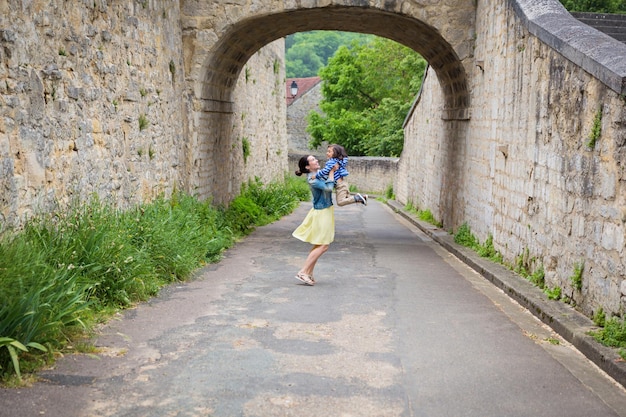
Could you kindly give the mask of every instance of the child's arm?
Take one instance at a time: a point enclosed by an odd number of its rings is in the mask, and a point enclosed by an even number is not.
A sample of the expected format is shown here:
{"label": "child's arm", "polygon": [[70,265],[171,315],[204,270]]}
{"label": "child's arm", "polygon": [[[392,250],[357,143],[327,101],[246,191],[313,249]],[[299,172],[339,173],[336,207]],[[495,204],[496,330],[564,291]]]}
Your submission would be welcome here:
{"label": "child's arm", "polygon": [[337,170],[336,170],[334,175],[336,181],[343,177],[348,175],[347,167],[348,161],[348,157],[345,157],[340,159],[336,159],[338,166]]}
{"label": "child's arm", "polygon": [[320,179],[316,176],[309,179],[309,183],[312,187],[317,188],[323,190],[332,191],[335,186],[334,176],[336,169],[334,165],[329,172],[329,177]]}
{"label": "child's arm", "polygon": [[316,178],[319,179],[324,179],[328,178],[328,176],[334,165],[338,163],[338,160],[335,158],[330,158],[325,164],[324,168],[323,168],[316,173]]}

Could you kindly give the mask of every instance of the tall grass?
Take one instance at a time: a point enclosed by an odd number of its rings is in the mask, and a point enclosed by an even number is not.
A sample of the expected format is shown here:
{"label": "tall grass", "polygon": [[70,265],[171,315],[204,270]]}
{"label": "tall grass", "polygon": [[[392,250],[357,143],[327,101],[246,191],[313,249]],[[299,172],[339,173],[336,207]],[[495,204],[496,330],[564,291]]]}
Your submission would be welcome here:
{"label": "tall grass", "polygon": [[28,222],[22,230],[0,236],[0,372],[4,378],[13,374],[20,376],[20,359],[37,352],[54,352],[62,349],[72,336],[88,330],[101,316],[148,299],[169,283],[188,279],[193,271],[205,264],[218,261],[223,251],[256,226],[269,223],[292,211],[300,201],[310,198],[307,183],[291,177],[285,181],[264,186],[258,179],[243,185],[240,195],[227,207],[217,207],[180,192],[174,193],[169,199],[161,198],[125,211],[121,211],[95,197],[87,204],[73,206],[63,212],[37,217]]}

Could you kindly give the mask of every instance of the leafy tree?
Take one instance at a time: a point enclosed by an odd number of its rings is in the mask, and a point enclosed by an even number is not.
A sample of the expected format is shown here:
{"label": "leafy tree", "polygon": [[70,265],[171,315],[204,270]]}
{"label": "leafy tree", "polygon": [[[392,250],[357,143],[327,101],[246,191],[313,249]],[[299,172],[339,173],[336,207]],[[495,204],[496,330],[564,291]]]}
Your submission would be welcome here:
{"label": "leafy tree", "polygon": [[323,141],[330,143],[338,143],[344,146],[350,155],[387,156],[399,156],[403,146],[403,136],[402,123],[420,86],[426,62],[420,55],[410,49],[395,42],[382,38],[374,38],[366,44],[352,43],[349,48],[345,46],[339,48],[326,67],[322,68],[319,74],[323,81],[322,88],[323,99],[320,104],[321,114],[315,111],[309,113],[307,130],[313,138],[310,144],[313,148],[320,146]]}
{"label": "leafy tree", "polygon": [[357,33],[333,31],[311,31],[297,33],[287,36],[285,40],[286,58],[286,70],[287,78],[292,78],[316,76],[320,68],[326,65],[329,60],[340,46],[350,44],[354,39],[362,43],[373,36]]}
{"label": "leafy tree", "polygon": [[324,64],[322,60],[309,45],[303,44],[295,44],[286,54],[286,69],[287,77],[290,78],[300,77],[311,77],[316,76],[319,70]]}
{"label": "leafy tree", "polygon": [[611,13],[615,14],[626,13],[626,0],[561,0],[561,2],[568,11],[602,13]]}

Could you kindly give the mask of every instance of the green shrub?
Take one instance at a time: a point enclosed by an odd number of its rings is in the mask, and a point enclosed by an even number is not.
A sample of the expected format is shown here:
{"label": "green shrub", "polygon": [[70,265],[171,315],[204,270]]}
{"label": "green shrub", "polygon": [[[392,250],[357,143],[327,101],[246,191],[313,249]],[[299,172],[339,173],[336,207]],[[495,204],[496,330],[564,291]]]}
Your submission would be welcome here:
{"label": "green shrub", "polygon": [[390,185],[386,188],[385,193],[385,197],[388,199],[395,199],[394,188],[393,190],[393,185]]}
{"label": "green shrub", "polygon": [[139,119],[138,117],[139,130],[141,131],[145,129],[149,126],[149,122],[150,123],[145,114],[140,114]]}
{"label": "green shrub", "polygon": [[593,321],[596,325],[600,327],[604,327],[606,322],[606,316],[604,312],[603,308],[599,308],[594,314],[593,317]]}
{"label": "green shrub", "polygon": [[574,11],[600,13],[612,13],[621,14],[626,13],[626,4],[621,0],[561,0],[561,2],[568,11]]}
{"label": "green shrub", "polygon": [[300,201],[310,199],[310,191],[305,181],[288,177],[285,181],[264,186],[257,180],[245,185],[240,196],[233,201],[228,209],[220,209],[187,194],[176,192],[168,199],[161,197],[123,212],[96,198],[85,204],[75,204],[64,211],[31,219],[19,233],[6,231],[0,237],[0,372],[5,380],[11,375],[20,375],[20,362],[26,359],[37,362],[36,351],[48,351],[47,356],[62,349],[73,335],[79,337],[104,316],[153,296],[168,282],[188,279],[195,269],[207,263],[219,260],[224,249],[230,247],[237,238],[253,229],[255,225],[265,224],[291,212]]}
{"label": "green shrub", "polygon": [[242,137],[242,149],[244,161],[244,165],[246,163],[248,158],[251,154],[251,144],[248,138],[244,137],[243,139]]}
{"label": "green shrub", "polygon": [[456,243],[473,249],[477,247],[478,241],[471,231],[470,227],[467,223],[463,223],[458,229],[454,236],[454,240]]}
{"label": "green shrub", "polygon": [[590,334],[599,342],[607,346],[621,348],[626,348],[626,322],[615,317],[610,318],[612,319],[606,320],[604,328]]}
{"label": "green shrub", "polygon": [[602,131],[602,107],[595,114],[592,128],[586,144],[589,149],[593,150],[595,147],[598,140],[600,139]]}
{"label": "green shrub", "polygon": [[550,300],[559,300],[561,297],[561,288],[557,286],[551,289],[547,288],[544,289],[544,293],[547,295]]}
{"label": "green shrub", "polygon": [[[541,265],[537,268],[536,268],[534,272],[528,276],[528,278],[532,283],[540,288],[544,288],[545,284],[545,274],[544,269],[542,265]],[[559,297],[560,299],[561,290],[559,287]]]}
{"label": "green shrub", "polygon": [[580,262],[575,264],[573,273],[570,279],[574,288],[578,291],[581,291],[582,287],[582,278],[584,267],[584,262]]}
{"label": "green shrub", "polygon": [[240,233],[247,234],[252,231],[257,220],[262,216],[263,212],[261,208],[257,205],[255,201],[244,195],[240,195],[233,200],[225,211],[225,215],[228,225],[238,232]]}
{"label": "green shrub", "polygon": [[493,236],[490,234],[484,243],[485,244],[478,245],[477,252],[479,256],[487,258],[493,261],[493,262],[502,263],[502,256],[499,252],[495,250],[493,243]]}
{"label": "green shrub", "polygon": [[436,220],[430,210],[426,209],[427,210],[419,210],[417,214],[419,219],[427,222],[438,227],[442,227],[442,223]]}

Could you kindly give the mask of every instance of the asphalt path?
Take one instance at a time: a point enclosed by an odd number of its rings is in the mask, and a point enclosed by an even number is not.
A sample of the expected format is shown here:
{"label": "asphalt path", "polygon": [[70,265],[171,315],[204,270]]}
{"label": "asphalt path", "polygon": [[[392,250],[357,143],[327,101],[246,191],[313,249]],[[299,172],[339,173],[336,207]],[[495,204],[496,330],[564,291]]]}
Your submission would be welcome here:
{"label": "asphalt path", "polygon": [[514,301],[384,204],[372,200],[367,206],[336,207],[337,238],[315,268],[316,287],[305,286],[294,278],[310,247],[290,236],[311,205],[304,202],[294,213],[273,224],[259,228],[227,252],[223,260],[200,270],[193,281],[165,288],[160,296],[120,315],[102,328],[97,340],[98,354],[69,356],[59,359],[52,369],[41,372],[41,381],[28,388],[0,390],[0,417],[85,417],[193,416],[197,417],[278,416],[317,417],[474,416],[591,417],[626,416],[626,391],[559,336]]}

